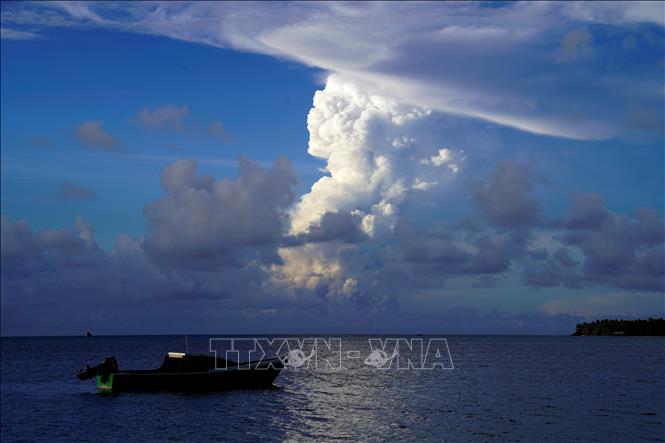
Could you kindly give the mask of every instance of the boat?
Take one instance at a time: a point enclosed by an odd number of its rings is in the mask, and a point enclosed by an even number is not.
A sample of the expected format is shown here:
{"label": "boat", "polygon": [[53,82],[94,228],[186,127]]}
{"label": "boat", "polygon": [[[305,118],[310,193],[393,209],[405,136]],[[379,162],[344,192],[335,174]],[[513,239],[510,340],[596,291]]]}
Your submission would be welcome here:
{"label": "boat", "polygon": [[177,352],[168,352],[159,368],[151,370],[120,370],[114,356],[108,357],[95,367],[86,366],[76,375],[81,381],[95,378],[97,389],[102,392],[141,392],[164,391],[213,391],[246,388],[268,388],[273,386],[273,382],[285,365],[279,357],[241,363],[205,355],[193,355]]}

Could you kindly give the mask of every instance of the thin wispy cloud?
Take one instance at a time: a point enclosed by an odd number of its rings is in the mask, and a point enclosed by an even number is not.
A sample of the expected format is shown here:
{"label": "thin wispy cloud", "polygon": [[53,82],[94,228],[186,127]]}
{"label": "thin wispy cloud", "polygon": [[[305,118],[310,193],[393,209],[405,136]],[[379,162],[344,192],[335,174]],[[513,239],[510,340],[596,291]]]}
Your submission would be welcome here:
{"label": "thin wispy cloud", "polygon": [[104,130],[100,121],[87,121],[78,126],[75,131],[75,135],[84,147],[91,149],[113,150],[117,148],[119,144],[119,141],[105,130]]}
{"label": "thin wispy cloud", "polygon": [[152,109],[146,107],[141,110],[138,115],[138,122],[143,128],[150,129],[169,129],[180,132],[184,131],[185,127],[184,119],[190,114],[189,108],[185,105],[178,106],[174,105],[166,105]]}
{"label": "thin wispy cloud", "polygon": [[[214,138],[224,143],[230,143],[234,141],[232,134],[228,132],[221,120],[215,120],[211,123],[207,124],[194,117],[192,113],[187,105],[174,105],[170,104],[153,108],[147,107],[141,109],[135,119],[139,126],[147,130],[157,130],[175,133],[180,133],[194,140],[201,136]],[[182,146],[175,144],[171,144],[168,149],[175,150],[181,150]]]}
{"label": "thin wispy cloud", "polygon": [[0,38],[4,40],[33,40],[43,38],[39,33],[29,31],[12,29],[6,28],[0,28]]}
{"label": "thin wispy cloud", "polygon": [[561,41],[560,47],[557,52],[557,60],[561,62],[567,63],[579,60],[589,59],[593,53],[593,37],[587,29],[584,28],[572,31],[565,35]]}
{"label": "thin wispy cloud", "polygon": [[234,138],[227,130],[221,120],[217,120],[210,124],[209,130],[209,134],[215,137],[221,141],[227,143],[233,142]]}
{"label": "thin wispy cloud", "polygon": [[87,200],[91,199],[95,197],[95,193],[91,190],[83,186],[68,181],[64,181],[53,195],[53,198],[58,201],[67,203],[72,202]]}

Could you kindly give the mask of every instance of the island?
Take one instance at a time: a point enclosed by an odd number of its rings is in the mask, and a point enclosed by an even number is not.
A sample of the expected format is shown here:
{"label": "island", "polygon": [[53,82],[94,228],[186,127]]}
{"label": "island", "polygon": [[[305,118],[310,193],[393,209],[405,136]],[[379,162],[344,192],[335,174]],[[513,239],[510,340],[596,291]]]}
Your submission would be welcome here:
{"label": "island", "polygon": [[661,318],[650,318],[645,320],[640,319],[636,320],[606,319],[580,323],[576,325],[575,331],[571,336],[665,336],[665,319]]}

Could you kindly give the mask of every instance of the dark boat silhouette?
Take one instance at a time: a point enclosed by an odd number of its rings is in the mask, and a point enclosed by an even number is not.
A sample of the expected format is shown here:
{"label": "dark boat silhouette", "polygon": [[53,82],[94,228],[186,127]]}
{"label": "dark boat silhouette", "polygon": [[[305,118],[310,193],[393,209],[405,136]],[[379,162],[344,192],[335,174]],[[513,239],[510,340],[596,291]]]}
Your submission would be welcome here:
{"label": "dark boat silhouette", "polygon": [[119,370],[115,357],[109,357],[94,367],[87,366],[76,376],[81,380],[95,378],[98,390],[105,392],[193,391],[206,391],[248,388],[269,388],[284,366],[279,357],[241,363],[203,355],[191,355],[183,353],[168,352],[159,368],[151,370]]}

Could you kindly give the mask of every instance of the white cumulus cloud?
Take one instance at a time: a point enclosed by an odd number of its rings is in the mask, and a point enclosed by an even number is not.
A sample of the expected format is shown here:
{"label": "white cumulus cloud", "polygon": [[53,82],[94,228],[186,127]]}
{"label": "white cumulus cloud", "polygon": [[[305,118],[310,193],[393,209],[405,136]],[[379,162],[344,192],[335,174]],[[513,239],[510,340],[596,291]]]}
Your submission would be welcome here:
{"label": "white cumulus cloud", "polygon": [[461,154],[464,152],[460,150],[460,155],[455,156],[451,150],[446,148],[441,148],[443,149],[439,149],[438,153],[428,159],[421,160],[421,164],[430,165],[430,164],[437,167],[446,167],[454,173],[458,172],[460,168],[460,162],[464,160],[464,158]]}
{"label": "white cumulus cloud", "polygon": [[[324,214],[341,210],[356,211],[364,217],[362,222],[367,234],[372,235],[377,227],[391,228],[400,205],[411,188],[422,189],[430,185],[429,176],[419,159],[427,155],[438,158],[441,152],[436,150],[437,143],[431,132],[422,130],[432,125],[432,112],[424,107],[401,104],[386,97],[368,93],[334,74],[328,80],[325,88],[315,94],[313,106],[308,116],[308,127],[310,136],[308,153],[326,161],[325,171],[329,174],[318,180],[300,200],[292,212],[291,229],[295,234],[307,231],[314,224],[318,223]],[[447,156],[453,157],[452,151],[446,150]]]}
{"label": "white cumulus cloud", "polygon": [[[304,243],[280,248],[279,253],[284,263],[272,266],[273,280],[279,286],[306,289],[333,299],[365,300],[374,276],[360,271],[375,252],[361,252],[363,241],[378,243],[393,236],[393,229],[399,215],[400,207],[412,192],[423,192],[452,177],[456,171],[458,154],[450,149],[440,150],[440,131],[434,129],[439,123],[434,113],[427,108],[399,103],[387,97],[367,92],[337,75],[331,75],[324,89],[316,92],[308,120],[310,154],[326,161],[324,171],[328,173],[313,184],[292,209],[290,232],[294,238],[306,239]],[[347,237],[353,241],[335,241],[324,234],[342,223],[344,232],[352,232],[354,222],[364,233],[364,239],[356,234]],[[435,159],[435,167],[421,162],[422,157]]]}

